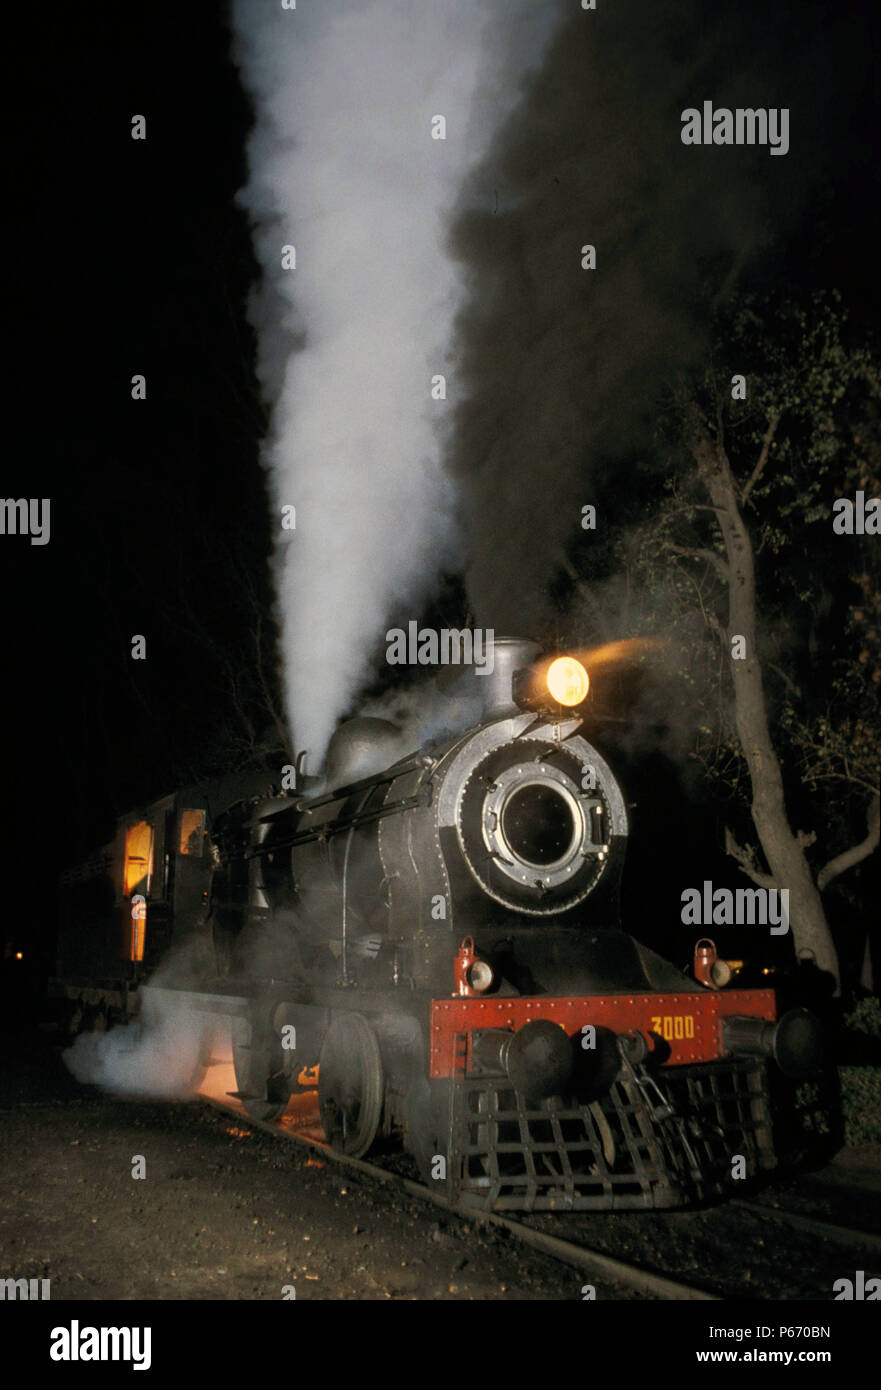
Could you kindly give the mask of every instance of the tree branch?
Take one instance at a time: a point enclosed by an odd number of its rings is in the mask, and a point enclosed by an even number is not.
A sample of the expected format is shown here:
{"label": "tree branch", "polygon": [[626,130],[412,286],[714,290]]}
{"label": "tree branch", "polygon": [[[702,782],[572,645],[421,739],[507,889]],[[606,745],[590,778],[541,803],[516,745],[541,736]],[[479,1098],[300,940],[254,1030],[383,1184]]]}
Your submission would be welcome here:
{"label": "tree branch", "polygon": [[751,475],[742,492],[741,501],[742,505],[746,504],[753,489],[759,480],[766,464],[771,446],[781,417],[779,414],[773,417],[764,435],[758,460]]}
{"label": "tree branch", "polygon": [[777,887],[774,877],[759,870],[756,860],[756,852],[753,846],[742,847],[736,841],[730,829],[726,826],[725,835],[725,843],[726,853],[735,859],[744,873],[755,883],[759,886],[768,889]]}
{"label": "tree branch", "polygon": [[676,507],[671,507],[664,510],[661,520],[664,522],[669,518],[685,513],[698,511],[711,512],[717,515],[727,512],[728,509],[720,506],[693,503],[689,503]]}
{"label": "tree branch", "polygon": [[584,585],[585,581],[571,561],[564,555],[560,562],[561,566],[572,581],[578,585]]}
{"label": "tree branch", "polygon": [[702,559],[711,564],[725,584],[729,583],[730,574],[728,566],[722,557],[710,550],[702,548],[691,548],[679,546],[670,541],[663,541],[663,545],[671,552],[685,557]]}
{"label": "tree branch", "polygon": [[867,811],[867,834],[864,840],[831,859],[820,871],[817,877],[817,885],[820,891],[824,890],[833,879],[869,856],[878,846],[881,839],[881,795],[876,791]]}
{"label": "tree branch", "polygon": [[840,781],[852,786],[861,786],[874,795],[876,790],[875,786],[857,775],[831,772],[827,773],[820,773],[806,766],[804,778],[812,783],[824,781]]}
{"label": "tree branch", "polygon": [[776,673],[783,681],[790,692],[800,699],[802,695],[801,689],[795,684],[787,673],[782,668],[771,662],[767,662],[768,668]]}

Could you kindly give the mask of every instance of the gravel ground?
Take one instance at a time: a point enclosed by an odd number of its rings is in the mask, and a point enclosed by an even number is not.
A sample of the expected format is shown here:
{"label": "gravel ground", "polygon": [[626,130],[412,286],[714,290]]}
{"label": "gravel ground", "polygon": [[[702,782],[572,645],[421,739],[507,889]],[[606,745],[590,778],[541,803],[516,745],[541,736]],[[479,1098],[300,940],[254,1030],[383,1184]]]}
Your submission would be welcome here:
{"label": "gravel ground", "polygon": [[[580,1299],[584,1275],[525,1249],[503,1234],[487,1233],[458,1218],[438,1218],[437,1208],[401,1195],[382,1182],[347,1171],[302,1145],[276,1139],[202,1103],[147,1103],[113,1099],[92,1088],[77,1085],[62,1066],[58,1049],[46,1049],[34,1059],[9,1061],[0,1075],[0,1277],[50,1278],[52,1299],[281,1299],[292,1285],[297,1299],[390,1300]],[[146,1177],[132,1178],[135,1155],[145,1159]]]}
{"label": "gravel ground", "polygon": [[[201,1102],[161,1103],[116,1099],[73,1081],[62,1064],[59,1048],[45,1043],[27,1055],[7,1059],[0,1080],[0,1278],[49,1278],[53,1299],[267,1300],[291,1297],[345,1300],[579,1300],[589,1276],[527,1249],[506,1234],[445,1213],[370,1177],[352,1172],[303,1145],[277,1139]],[[833,1279],[878,1263],[863,1252],[784,1228],[750,1212],[726,1206],[703,1212],[583,1214],[535,1218],[542,1228],[688,1283],[720,1290],[730,1297],[797,1300],[830,1298]],[[822,1176],[784,1185],[762,1198],[850,1224],[858,1205],[863,1229],[881,1229],[878,1153],[851,1151]],[[594,1277],[598,1299],[634,1299],[635,1293]],[[144,1160],[145,1178],[132,1177],[136,1155]]]}

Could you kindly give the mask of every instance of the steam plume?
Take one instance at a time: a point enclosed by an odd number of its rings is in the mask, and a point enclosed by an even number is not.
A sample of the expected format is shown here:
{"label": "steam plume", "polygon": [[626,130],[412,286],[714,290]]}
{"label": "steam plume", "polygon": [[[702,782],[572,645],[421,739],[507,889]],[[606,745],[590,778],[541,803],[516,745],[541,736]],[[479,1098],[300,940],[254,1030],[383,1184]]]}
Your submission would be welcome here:
{"label": "steam plume", "polygon": [[[456,394],[456,367],[449,357],[452,321],[459,301],[457,271],[444,251],[445,218],[467,169],[484,151],[501,116],[517,99],[518,79],[538,59],[559,17],[559,4],[518,0],[454,0],[414,6],[411,0],[328,0],[293,11],[241,0],[234,4],[238,62],[255,102],[256,124],[249,146],[250,178],[241,198],[251,214],[264,283],[251,308],[259,345],[259,376],[273,415],[265,456],[275,507],[296,506],[296,531],[279,547],[277,576],[289,712],[296,742],[310,750],[309,770],[315,772],[337,719],[346,711],[383,646],[389,615],[404,600],[414,616],[451,552],[453,498],[443,470],[444,423]],[[447,401],[431,400],[431,378],[447,377]],[[295,246],[296,269],[282,270],[282,246]],[[446,140],[431,139],[433,117],[446,118]]]}
{"label": "steam plume", "polygon": [[98,1086],[115,1095],[177,1100],[191,1095],[200,1083],[206,1058],[211,1053],[218,1022],[196,1009],[185,991],[174,988],[175,983],[187,983],[188,956],[185,950],[168,957],[149,983],[159,989],[144,993],[140,1019],[102,1033],[80,1033],[62,1056],[67,1067],[79,1082]]}

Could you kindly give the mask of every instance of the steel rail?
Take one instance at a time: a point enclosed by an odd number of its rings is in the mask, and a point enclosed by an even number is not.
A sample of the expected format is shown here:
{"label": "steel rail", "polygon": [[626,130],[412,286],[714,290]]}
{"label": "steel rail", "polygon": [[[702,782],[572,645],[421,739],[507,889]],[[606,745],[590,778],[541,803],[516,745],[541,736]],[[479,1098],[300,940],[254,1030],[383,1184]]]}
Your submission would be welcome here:
{"label": "steel rail", "polygon": [[881,1237],[873,1233],[850,1228],[818,1218],[804,1215],[785,1208],[777,1208],[746,1199],[729,1199],[730,1205],[770,1219],[848,1246],[858,1244],[881,1254]]}

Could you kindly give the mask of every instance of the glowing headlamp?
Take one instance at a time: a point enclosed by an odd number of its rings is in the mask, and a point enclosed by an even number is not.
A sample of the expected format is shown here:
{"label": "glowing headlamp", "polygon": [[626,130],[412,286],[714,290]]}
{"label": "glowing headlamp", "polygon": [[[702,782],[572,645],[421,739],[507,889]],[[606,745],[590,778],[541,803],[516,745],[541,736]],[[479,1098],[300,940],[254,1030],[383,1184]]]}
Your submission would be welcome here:
{"label": "glowing headlamp", "polygon": [[572,656],[563,656],[554,660],[548,668],[546,676],[547,687],[551,696],[558,704],[569,707],[580,705],[586,698],[589,690],[589,676],[583,665]]}

